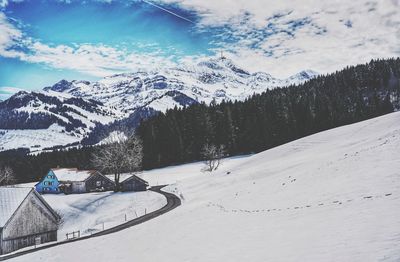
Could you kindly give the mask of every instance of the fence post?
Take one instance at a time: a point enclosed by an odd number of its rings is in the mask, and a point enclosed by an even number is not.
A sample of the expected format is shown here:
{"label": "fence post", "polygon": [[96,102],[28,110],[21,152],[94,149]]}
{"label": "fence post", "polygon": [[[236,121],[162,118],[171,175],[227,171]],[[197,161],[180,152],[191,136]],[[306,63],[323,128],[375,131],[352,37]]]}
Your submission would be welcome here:
{"label": "fence post", "polygon": [[127,220],[127,214],[125,214],[125,223]]}
{"label": "fence post", "polygon": [[147,213],[147,209],[145,207],[145,216]]}
{"label": "fence post", "polygon": [[137,219],[138,216],[136,210],[134,211]]}
{"label": "fence post", "polygon": [[102,224],[103,232],[104,230],[104,221]]}

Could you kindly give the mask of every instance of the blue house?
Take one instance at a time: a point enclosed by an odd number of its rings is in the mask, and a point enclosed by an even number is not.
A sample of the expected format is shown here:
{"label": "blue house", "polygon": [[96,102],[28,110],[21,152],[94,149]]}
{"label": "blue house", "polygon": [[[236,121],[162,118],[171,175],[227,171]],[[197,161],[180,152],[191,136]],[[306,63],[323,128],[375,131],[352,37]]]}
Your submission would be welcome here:
{"label": "blue house", "polygon": [[61,192],[59,188],[60,182],[59,182],[57,177],[54,172],[52,168],[47,174],[40,182],[35,185],[35,188],[37,192],[42,193],[51,193],[56,194],[61,193]]}
{"label": "blue house", "polygon": [[103,175],[99,172],[95,170],[79,170],[75,168],[53,168],[44,176],[40,182],[35,185],[36,191],[43,194],[56,194],[60,193],[71,194],[82,193],[107,191],[114,190],[116,184],[112,180]]}

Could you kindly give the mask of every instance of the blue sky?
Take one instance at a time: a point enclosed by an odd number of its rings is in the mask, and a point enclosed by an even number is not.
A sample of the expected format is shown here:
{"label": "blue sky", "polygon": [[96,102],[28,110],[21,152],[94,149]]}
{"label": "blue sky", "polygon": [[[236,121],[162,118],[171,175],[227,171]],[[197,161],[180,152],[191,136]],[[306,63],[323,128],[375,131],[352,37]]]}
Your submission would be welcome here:
{"label": "blue sky", "polygon": [[[208,50],[212,46],[210,36],[204,32],[197,32],[193,29],[195,25],[143,2],[129,3],[117,2],[105,3],[96,1],[84,3],[77,1],[69,3],[54,1],[25,1],[16,3],[10,2],[4,10],[9,22],[31,38],[51,47],[62,45],[77,47],[83,45],[104,46],[113,47],[127,53],[134,52],[138,54],[148,54],[165,57],[175,61],[179,57],[190,55],[213,54]],[[48,63],[34,63],[14,58],[0,57],[0,86],[36,89],[53,83],[63,78],[72,79],[86,79],[93,80],[103,75],[103,72],[87,72],[70,68],[56,68]],[[168,9],[193,21],[197,19],[195,13],[179,9],[171,4]]]}
{"label": "blue sky", "polygon": [[341,0],[337,4],[330,1],[304,0],[284,1],[262,0],[160,0],[147,2],[139,0],[0,0],[0,99],[4,99],[19,90],[37,90],[63,79],[76,79],[95,80],[114,73],[135,71],[143,68],[152,69],[162,66],[172,66],[183,63],[195,63],[199,60],[214,57],[223,49],[227,56],[250,71],[266,71],[279,77],[286,77],[304,69],[312,69],[321,73],[330,72],[349,64],[363,63],[372,58],[400,56],[400,25],[399,0],[364,1],[360,0],[349,1]]}

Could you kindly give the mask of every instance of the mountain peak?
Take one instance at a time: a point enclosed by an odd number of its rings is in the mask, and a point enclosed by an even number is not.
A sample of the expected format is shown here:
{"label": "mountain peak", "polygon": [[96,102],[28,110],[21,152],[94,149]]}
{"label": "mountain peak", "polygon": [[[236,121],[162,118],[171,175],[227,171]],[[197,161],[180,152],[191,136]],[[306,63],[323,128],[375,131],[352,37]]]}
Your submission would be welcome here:
{"label": "mountain peak", "polygon": [[293,76],[297,76],[299,78],[306,80],[311,79],[319,75],[319,73],[310,69],[306,70],[301,71],[295,75]]}
{"label": "mountain peak", "polygon": [[222,70],[225,68],[230,70],[237,74],[246,75],[250,75],[250,73],[236,65],[233,60],[230,59],[225,57],[221,57],[217,58],[212,58],[208,60],[202,61],[198,63],[198,66],[202,67],[206,67],[213,70]]}
{"label": "mountain peak", "polygon": [[287,85],[293,84],[296,85],[303,83],[316,77],[320,74],[310,69],[307,70],[304,70],[286,79]]}
{"label": "mountain peak", "polygon": [[63,92],[71,87],[72,83],[64,79],[61,80],[52,86],[46,87],[42,90],[48,91],[52,91]]}

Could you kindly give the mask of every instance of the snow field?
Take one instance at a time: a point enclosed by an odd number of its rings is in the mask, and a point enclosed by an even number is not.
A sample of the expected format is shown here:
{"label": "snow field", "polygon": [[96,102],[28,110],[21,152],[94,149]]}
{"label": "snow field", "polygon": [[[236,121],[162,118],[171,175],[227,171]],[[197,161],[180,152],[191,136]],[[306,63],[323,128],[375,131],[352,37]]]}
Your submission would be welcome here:
{"label": "snow field", "polygon": [[82,236],[98,232],[104,229],[110,228],[148,213],[156,210],[167,204],[165,197],[157,193],[150,191],[146,192],[133,192],[119,193],[109,192],[63,195],[65,194],[53,195],[49,194],[43,195],[45,199],[61,216],[63,221],[58,232],[58,241],[66,239],[66,233],[70,233],[74,231],[80,231]]}
{"label": "snow field", "polygon": [[93,261],[94,256],[97,261],[202,261],[263,261],[340,261],[359,262],[380,261],[391,262],[400,261],[400,112],[316,134],[252,156],[226,159],[219,171],[211,174],[201,172],[202,164],[198,163],[172,167],[144,172],[141,176],[152,184],[171,184],[166,190],[174,192],[184,200],[182,206],[166,214],[132,228],[103,237],[70,244],[19,257],[14,261]]}

